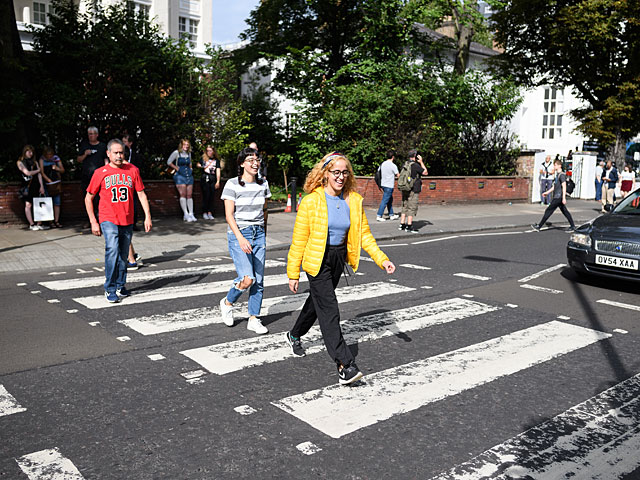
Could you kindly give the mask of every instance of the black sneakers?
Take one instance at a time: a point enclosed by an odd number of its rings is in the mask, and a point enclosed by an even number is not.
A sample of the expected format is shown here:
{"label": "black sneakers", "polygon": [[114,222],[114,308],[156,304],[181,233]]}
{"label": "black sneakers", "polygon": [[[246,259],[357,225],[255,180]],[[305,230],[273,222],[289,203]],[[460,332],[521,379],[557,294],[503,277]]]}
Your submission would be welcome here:
{"label": "black sneakers", "polygon": [[414,225],[407,225],[406,230],[407,232],[412,233],[417,233],[420,231],[412,226]]}
{"label": "black sneakers", "polygon": [[304,348],[302,347],[301,340],[299,339],[295,339],[291,336],[290,332],[286,332],[286,337],[287,341],[291,347],[292,351],[293,354],[297,356],[302,357],[306,355]]}
{"label": "black sneakers", "polygon": [[576,228],[577,227],[573,227],[571,226],[567,228],[564,231],[568,233],[572,233],[575,232]]}
{"label": "black sneakers", "polygon": [[362,378],[363,374],[358,368],[356,364],[352,361],[349,365],[345,367],[341,365],[338,365],[338,369],[339,383],[342,385],[348,385]]}
{"label": "black sneakers", "polygon": [[406,224],[400,223],[398,229],[402,231],[406,229]]}
{"label": "black sneakers", "polygon": [[541,229],[540,225],[536,224],[531,224],[531,227],[535,230],[539,232]]}

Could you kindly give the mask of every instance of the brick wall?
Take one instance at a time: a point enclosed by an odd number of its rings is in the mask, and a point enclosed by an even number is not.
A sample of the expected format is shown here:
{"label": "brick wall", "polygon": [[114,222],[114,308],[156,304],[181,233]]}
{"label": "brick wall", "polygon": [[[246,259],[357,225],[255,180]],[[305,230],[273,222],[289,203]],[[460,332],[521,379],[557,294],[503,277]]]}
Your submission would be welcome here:
{"label": "brick wall", "polygon": [[[530,178],[512,177],[423,177],[423,189],[419,198],[421,204],[462,203],[467,202],[514,201],[529,201]],[[144,181],[153,217],[173,216],[180,218],[182,214],[179,204],[177,191],[172,180]],[[80,189],[80,182],[65,182],[63,186],[61,210],[61,223],[86,220],[86,213],[84,209],[84,194]],[[24,216],[24,203],[17,197],[18,184],[2,184],[0,188],[0,224],[17,224],[26,223]],[[363,195],[365,205],[371,207],[379,205],[382,196],[372,177],[357,177],[358,191]],[[201,215],[201,189],[197,180],[193,190],[195,214]],[[220,197],[221,189],[217,189],[214,202],[215,216],[221,216],[225,213]],[[396,188],[393,201],[397,205],[401,203],[401,194]]]}
{"label": "brick wall", "polygon": [[[429,177],[422,178],[422,190],[419,197],[420,204],[431,204],[454,203],[506,201],[519,202],[528,201],[530,179],[515,176],[485,177]],[[368,206],[378,206],[382,198],[382,193],[377,187],[372,177],[356,177],[358,185],[358,191],[364,196],[364,204]],[[394,191],[394,204],[399,205],[401,201],[401,192],[396,189]]]}

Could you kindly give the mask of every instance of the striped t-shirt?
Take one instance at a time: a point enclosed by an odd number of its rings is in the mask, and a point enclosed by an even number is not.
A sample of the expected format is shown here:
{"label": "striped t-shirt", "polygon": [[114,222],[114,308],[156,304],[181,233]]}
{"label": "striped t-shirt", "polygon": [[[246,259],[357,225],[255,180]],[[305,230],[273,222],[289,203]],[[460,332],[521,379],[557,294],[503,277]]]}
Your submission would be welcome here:
{"label": "striped t-shirt", "polygon": [[262,184],[244,182],[245,186],[241,186],[238,182],[238,178],[235,177],[228,180],[225,184],[221,197],[222,200],[231,200],[235,202],[235,212],[234,217],[239,229],[254,225],[264,225],[264,215],[263,211],[265,200],[271,197],[271,193],[267,181],[263,180]]}

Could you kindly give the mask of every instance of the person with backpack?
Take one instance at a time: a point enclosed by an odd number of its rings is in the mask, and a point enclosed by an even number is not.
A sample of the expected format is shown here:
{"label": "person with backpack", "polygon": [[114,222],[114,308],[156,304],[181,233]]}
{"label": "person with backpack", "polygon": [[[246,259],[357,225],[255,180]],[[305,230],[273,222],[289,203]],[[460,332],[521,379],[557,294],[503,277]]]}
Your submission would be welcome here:
{"label": "person with backpack", "polygon": [[569,222],[570,226],[565,230],[572,233],[575,229],[575,225],[571,215],[566,206],[567,184],[567,176],[562,170],[562,161],[557,158],[554,162],[554,170],[555,174],[552,187],[541,194],[544,197],[552,193],[554,194],[551,202],[545,211],[542,220],[537,224],[532,224],[531,227],[538,232],[558,207]]}
{"label": "person with backpack", "polygon": [[619,177],[617,169],[614,163],[609,159],[606,164],[605,172],[603,178],[602,207],[602,213],[606,213],[606,205],[614,205],[615,199],[615,190]]}
{"label": "person with backpack", "polygon": [[419,231],[413,227],[413,217],[417,215],[419,195],[422,187],[421,175],[428,175],[428,171],[424,164],[421,156],[417,154],[417,150],[413,149],[408,152],[409,160],[404,163],[398,178],[398,188],[402,194],[402,209],[399,230],[414,233]]}
{"label": "person with backpack", "polygon": [[393,192],[396,178],[398,177],[399,173],[398,169],[394,162],[395,157],[395,153],[392,149],[386,152],[386,159],[379,167],[376,177],[376,182],[379,188],[383,191],[383,195],[377,214],[376,221],[387,221],[383,216],[385,208],[388,208],[389,220],[394,220],[400,217],[393,212]]}

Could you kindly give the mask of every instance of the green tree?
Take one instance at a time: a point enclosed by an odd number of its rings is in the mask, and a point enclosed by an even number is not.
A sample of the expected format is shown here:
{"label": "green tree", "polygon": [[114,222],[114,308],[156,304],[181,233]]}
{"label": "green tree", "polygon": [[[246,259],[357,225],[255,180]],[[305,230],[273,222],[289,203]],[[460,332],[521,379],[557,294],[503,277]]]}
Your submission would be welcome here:
{"label": "green tree", "polygon": [[523,0],[513,0],[502,4],[492,18],[497,28],[496,38],[505,50],[498,66],[502,72],[511,75],[524,85],[553,85],[572,89],[586,105],[570,112],[580,123],[579,130],[586,135],[599,140],[601,144],[608,146],[611,157],[620,165],[624,160],[625,142],[640,131],[640,65],[637,60],[640,56],[640,3],[630,0],[591,0],[544,2],[534,2]]}
{"label": "green tree", "polygon": [[195,57],[183,42],[177,42],[160,34],[157,28],[141,15],[136,15],[124,1],[87,15],[80,14],[73,2],[59,0],[55,2],[50,24],[34,33],[36,55],[31,66],[37,86],[34,103],[44,141],[55,146],[65,158],[75,158],[77,142],[83,138],[89,125],[96,125],[104,138],[113,138],[126,132],[136,135],[142,155],[146,160],[143,176],[156,176],[164,171],[164,160],[177,146],[179,138],[187,138],[197,145],[212,142],[224,156],[235,155],[243,143],[243,132],[249,120],[234,95],[236,74],[232,63],[219,52],[210,49],[211,61],[207,63]]}

